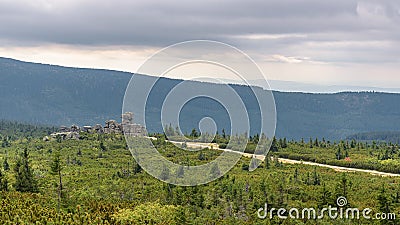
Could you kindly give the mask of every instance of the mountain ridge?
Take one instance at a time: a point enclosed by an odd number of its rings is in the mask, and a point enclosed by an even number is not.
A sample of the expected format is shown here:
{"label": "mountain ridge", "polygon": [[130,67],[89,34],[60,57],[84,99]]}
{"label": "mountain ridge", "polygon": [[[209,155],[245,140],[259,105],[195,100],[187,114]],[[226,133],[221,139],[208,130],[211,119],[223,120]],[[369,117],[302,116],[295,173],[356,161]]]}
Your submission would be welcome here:
{"label": "mountain ridge", "polygon": [[[7,58],[0,58],[0,106],[0,119],[54,125],[68,125],[72,124],[87,125],[102,123],[106,120],[119,118],[122,110],[122,102],[126,87],[133,73],[112,70],[76,68],[26,62]],[[276,136],[293,139],[323,137],[334,140],[344,138],[355,133],[392,130],[396,131],[400,125],[400,107],[396,103],[400,101],[400,94],[395,93],[373,92],[310,93],[273,91],[277,110],[277,123]],[[195,118],[200,118],[207,115],[214,115],[221,123],[221,127],[229,127],[228,120],[222,118],[225,114],[219,106],[209,107],[210,113],[194,104],[183,110]],[[161,78],[157,94],[165,94],[171,87],[183,80]],[[250,99],[249,110],[250,115],[257,115],[254,104],[245,87],[233,84],[232,87],[240,93],[242,97]],[[156,99],[151,105],[154,109],[149,117],[156,119],[160,102]],[[183,116],[185,130],[189,130],[197,125],[188,120],[188,117]],[[193,85],[200,85],[207,88],[207,83],[198,84],[194,81]],[[259,127],[259,120],[255,119],[252,124]],[[160,125],[153,127],[154,131],[159,131]]]}

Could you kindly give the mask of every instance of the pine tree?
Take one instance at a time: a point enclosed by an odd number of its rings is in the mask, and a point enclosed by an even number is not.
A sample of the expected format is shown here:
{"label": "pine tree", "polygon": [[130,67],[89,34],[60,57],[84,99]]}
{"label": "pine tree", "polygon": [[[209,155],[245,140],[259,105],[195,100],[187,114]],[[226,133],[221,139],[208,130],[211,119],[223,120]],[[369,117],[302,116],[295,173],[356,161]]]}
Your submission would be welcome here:
{"label": "pine tree", "polygon": [[270,158],[268,154],[267,157],[266,155],[264,162],[265,160],[265,168],[268,169],[270,168],[270,160],[269,162]]}
{"label": "pine tree", "polygon": [[60,203],[61,203],[63,187],[62,180],[62,176],[61,172],[63,168],[62,167],[61,163],[60,154],[58,151],[55,155],[53,160],[51,164],[51,173],[55,175],[58,175],[59,180],[58,191],[58,206],[57,210],[59,211],[60,207]]}
{"label": "pine tree", "polygon": [[249,165],[245,163],[242,163],[242,170],[245,171],[249,171]]}
{"label": "pine tree", "polygon": [[280,168],[284,165],[279,161],[278,157],[275,157],[275,155],[273,158],[274,162],[274,166],[278,168]]}
{"label": "pine tree", "polygon": [[386,192],[385,186],[383,185],[381,189],[379,194],[378,194],[377,198],[379,205],[379,210],[382,212],[388,213],[392,210],[390,210],[391,206],[390,202],[391,202],[389,197]]}
{"label": "pine tree", "polygon": [[347,196],[348,192],[348,181],[346,173],[343,173],[340,180],[338,184],[338,189],[337,187],[338,192],[338,196],[348,197]]}
{"label": "pine tree", "polygon": [[316,170],[316,168],[314,168],[313,179],[313,185],[320,185],[320,178]]}
{"label": "pine tree", "polygon": [[199,137],[199,133],[197,132],[195,128],[193,128],[190,135],[191,138],[194,139],[198,137]]}
{"label": "pine tree", "polygon": [[20,192],[31,192],[35,193],[38,192],[38,187],[37,182],[34,177],[33,170],[30,166],[29,163],[29,154],[27,148],[25,148],[22,154],[18,158],[14,168],[14,172],[16,173],[16,178],[15,189]]}
{"label": "pine tree", "polygon": [[283,139],[283,143],[281,147],[283,148],[287,148],[287,141],[286,137]]}
{"label": "pine tree", "polygon": [[324,182],[322,187],[321,194],[321,198],[319,200],[319,206],[325,206],[329,204],[331,197],[331,192],[326,188],[326,184]]}
{"label": "pine tree", "polygon": [[226,138],[226,134],[225,129],[222,129],[222,136],[225,140]]}
{"label": "pine tree", "polygon": [[8,191],[8,180],[5,174],[0,170],[0,191]]}
{"label": "pine tree", "polygon": [[277,141],[275,137],[273,137],[273,138],[270,149],[272,152],[277,152],[278,150],[278,145]]}
{"label": "pine tree", "polygon": [[206,160],[205,154],[202,152],[200,152],[198,156],[198,159],[202,161],[205,160]]}
{"label": "pine tree", "polygon": [[304,182],[306,185],[310,185],[311,183],[310,178],[310,174],[311,173],[307,172],[307,175],[304,181]]}
{"label": "pine tree", "polygon": [[297,184],[298,178],[298,174],[299,176],[297,166],[295,169],[294,175],[294,179]]}
{"label": "pine tree", "polygon": [[166,181],[164,180],[168,180],[170,176],[170,172],[169,168],[164,165],[160,175],[160,179]]}
{"label": "pine tree", "polygon": [[105,145],[104,145],[103,141],[101,141],[99,146],[101,150],[101,151],[105,152],[107,150]]}
{"label": "pine tree", "polygon": [[355,142],[357,141],[353,140],[352,139],[350,147],[353,148],[355,148],[357,143]]}
{"label": "pine tree", "polygon": [[318,138],[316,138],[314,144],[316,147],[319,147],[319,143]]}
{"label": "pine tree", "polygon": [[175,130],[171,123],[170,123],[168,127],[167,125],[167,128],[166,135],[170,137],[173,136],[175,136]]}
{"label": "pine tree", "polygon": [[134,161],[133,164],[134,169],[133,170],[134,174],[140,173],[142,170],[142,168],[138,162]]}
{"label": "pine tree", "polygon": [[6,157],[3,163],[3,169],[6,171],[8,171],[10,168],[9,164],[7,160],[7,159]]}
{"label": "pine tree", "polygon": [[341,160],[343,157],[341,150],[341,147],[339,146],[337,151],[336,154],[336,158],[337,160]]}
{"label": "pine tree", "polygon": [[184,167],[183,166],[179,166],[176,173],[176,177],[181,178],[184,176]]}
{"label": "pine tree", "polygon": [[10,147],[9,138],[10,137],[4,137],[2,142],[2,146],[3,148],[8,147]]}
{"label": "pine tree", "polygon": [[175,129],[175,135],[180,136],[181,134],[179,126],[176,126]]}

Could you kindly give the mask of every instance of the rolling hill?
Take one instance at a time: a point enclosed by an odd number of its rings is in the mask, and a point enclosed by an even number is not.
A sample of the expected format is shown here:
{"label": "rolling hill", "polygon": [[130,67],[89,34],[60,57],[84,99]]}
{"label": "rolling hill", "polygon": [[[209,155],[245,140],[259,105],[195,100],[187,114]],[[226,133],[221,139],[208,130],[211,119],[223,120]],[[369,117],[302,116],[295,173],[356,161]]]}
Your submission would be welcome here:
{"label": "rolling hill", "polygon": [[[30,63],[0,57],[0,119],[50,125],[69,125],[74,124],[83,125],[101,123],[108,119],[119,118],[121,112],[124,93],[132,74],[123,72],[104,70],[72,68],[50,65]],[[330,94],[322,94],[283,92],[274,91],[277,111],[277,136],[295,139],[314,137],[332,139],[344,138],[355,133],[383,131],[399,131],[400,123],[400,94],[390,93],[364,92],[346,92]],[[197,123],[192,122],[205,116],[214,117],[220,129],[230,127],[226,111],[218,103],[205,99],[200,98],[185,106],[182,111],[181,121],[183,130],[188,131],[195,127]],[[159,117],[162,98],[173,87],[182,81],[164,78],[159,81],[148,106],[150,110],[147,116],[155,121]],[[256,127],[260,124],[260,118],[256,116],[258,111],[254,98],[247,87],[238,85],[230,85],[238,92],[241,97],[246,99],[246,106],[251,116],[251,124]],[[219,84],[214,84],[199,82],[192,82],[193,87],[209,88]],[[148,127],[149,131],[160,131],[162,125],[154,123],[153,127]],[[143,75],[139,75],[146,79],[150,77]]]}

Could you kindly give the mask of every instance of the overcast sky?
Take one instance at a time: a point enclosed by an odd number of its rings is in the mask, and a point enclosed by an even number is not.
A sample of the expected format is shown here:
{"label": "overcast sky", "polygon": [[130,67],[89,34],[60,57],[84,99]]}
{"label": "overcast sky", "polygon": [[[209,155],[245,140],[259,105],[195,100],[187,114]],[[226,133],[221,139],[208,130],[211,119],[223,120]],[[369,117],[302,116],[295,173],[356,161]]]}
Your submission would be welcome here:
{"label": "overcast sky", "polygon": [[160,49],[178,42],[196,39],[208,39],[228,43],[244,51],[258,63],[269,79],[293,81],[318,84],[372,86],[394,88],[400,87],[400,0],[335,0],[331,1],[313,0],[269,0],[247,1],[238,0],[210,1],[195,1],[115,0],[111,1],[79,0],[0,0],[0,56],[35,62],[81,67],[114,69],[134,72],[147,58]]}

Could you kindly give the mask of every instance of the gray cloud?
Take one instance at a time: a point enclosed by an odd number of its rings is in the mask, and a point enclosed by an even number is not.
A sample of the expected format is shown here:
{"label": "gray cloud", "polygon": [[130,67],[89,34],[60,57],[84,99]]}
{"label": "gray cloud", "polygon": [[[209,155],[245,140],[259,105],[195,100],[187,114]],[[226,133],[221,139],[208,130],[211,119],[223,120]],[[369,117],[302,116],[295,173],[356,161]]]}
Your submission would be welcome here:
{"label": "gray cloud", "polygon": [[[400,34],[398,27],[400,20],[400,2],[396,0],[374,1],[337,0],[333,1],[309,0],[271,0],[241,1],[237,0],[205,1],[135,1],[120,0],[108,1],[88,0],[84,1],[72,0],[49,1],[45,0],[36,1],[24,0],[0,0],[0,39],[3,43],[19,45],[37,45],[49,43],[80,45],[128,45],[163,46],[180,41],[195,39],[210,39],[223,41],[270,54],[281,52],[291,55],[287,57],[305,57],[318,58],[323,61],[347,61],[346,55],[353,54],[358,57],[353,61],[366,62],[371,61],[400,60],[395,51],[400,52],[399,46]],[[326,50],[338,54],[329,57]],[[369,51],[370,55],[366,56],[364,51]],[[278,36],[286,33],[288,36]],[[258,34],[260,38],[253,37]]]}

